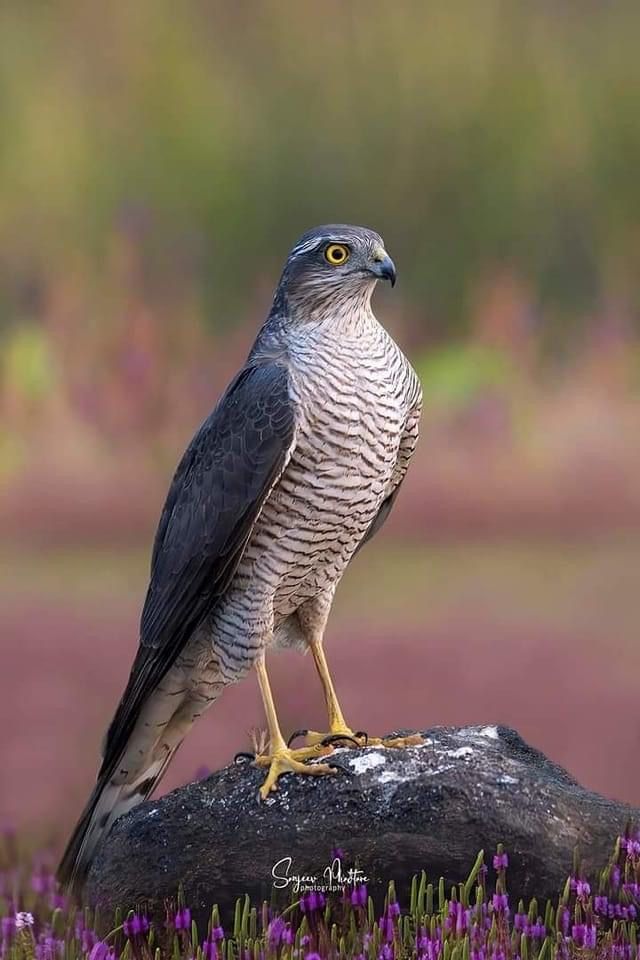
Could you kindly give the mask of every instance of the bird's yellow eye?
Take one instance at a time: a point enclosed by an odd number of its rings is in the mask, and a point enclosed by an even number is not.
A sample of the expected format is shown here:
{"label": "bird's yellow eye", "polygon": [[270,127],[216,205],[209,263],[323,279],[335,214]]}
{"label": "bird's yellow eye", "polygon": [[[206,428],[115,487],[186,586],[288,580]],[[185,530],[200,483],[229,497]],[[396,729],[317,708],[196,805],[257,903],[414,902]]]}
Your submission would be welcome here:
{"label": "bird's yellow eye", "polygon": [[335,243],[337,244],[330,244],[326,249],[324,255],[327,262],[332,265],[339,265],[343,264],[348,260],[350,253],[349,248],[345,245]]}

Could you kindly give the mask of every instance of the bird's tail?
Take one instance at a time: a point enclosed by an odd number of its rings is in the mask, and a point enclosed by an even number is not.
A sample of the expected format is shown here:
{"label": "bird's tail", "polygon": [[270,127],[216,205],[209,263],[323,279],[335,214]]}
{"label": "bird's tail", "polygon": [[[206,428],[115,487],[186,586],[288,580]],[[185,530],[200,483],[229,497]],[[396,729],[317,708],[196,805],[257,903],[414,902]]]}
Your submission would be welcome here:
{"label": "bird's tail", "polygon": [[168,764],[178,748],[179,743],[161,759],[156,760],[136,778],[135,782],[118,782],[112,771],[101,771],[91,795],[68,843],[57,871],[57,877],[62,887],[72,896],[79,897],[100,840],[107,835],[115,820],[147,798],[161,778]]}
{"label": "bird's tail", "polygon": [[61,885],[74,896],[79,897],[101,838],[107,835],[116,820],[148,797],[155,788],[195,720],[212,704],[222,690],[222,682],[210,686],[205,697],[186,696],[177,706],[171,693],[184,683],[184,675],[178,671],[173,678],[165,677],[163,693],[150,697],[137,717],[122,722],[123,705],[127,703],[127,690],[107,733],[103,747],[103,760],[94,789],[67,846],[57,872]]}

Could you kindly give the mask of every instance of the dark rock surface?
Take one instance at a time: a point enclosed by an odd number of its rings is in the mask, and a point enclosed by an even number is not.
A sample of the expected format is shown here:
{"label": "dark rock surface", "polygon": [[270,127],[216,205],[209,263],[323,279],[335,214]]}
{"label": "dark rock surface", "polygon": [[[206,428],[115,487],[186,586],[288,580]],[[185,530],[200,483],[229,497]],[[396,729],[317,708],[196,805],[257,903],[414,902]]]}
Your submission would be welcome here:
{"label": "dark rock surface", "polygon": [[406,891],[412,875],[424,868],[432,881],[443,875],[449,884],[466,878],[480,848],[486,850],[488,865],[497,842],[504,843],[510,855],[509,889],[516,896],[556,897],[571,869],[574,848],[578,844],[586,868],[605,864],[616,836],[630,820],[640,823],[640,810],[604,798],[581,787],[566,771],[526,744],[516,732],[504,727],[435,728],[424,732],[425,744],[397,751],[375,747],[336,750],[330,760],[342,768],[336,776],[320,778],[289,776],[280,781],[280,791],[261,803],[256,793],[265,773],[249,764],[229,766],[203,781],[188,784],[157,801],[148,801],[119,819],[98,851],[85,888],[85,901],[110,907],[145,902],[152,912],[161,911],[164,898],[173,898],[181,881],[194,915],[204,915],[216,901],[228,918],[236,897],[246,892],[254,899],[271,898],[274,864],[291,856],[290,874],[316,875],[321,883],[334,846],[344,849],[348,864],[355,862],[368,877],[370,893],[384,892],[388,879],[395,879],[400,892]]}

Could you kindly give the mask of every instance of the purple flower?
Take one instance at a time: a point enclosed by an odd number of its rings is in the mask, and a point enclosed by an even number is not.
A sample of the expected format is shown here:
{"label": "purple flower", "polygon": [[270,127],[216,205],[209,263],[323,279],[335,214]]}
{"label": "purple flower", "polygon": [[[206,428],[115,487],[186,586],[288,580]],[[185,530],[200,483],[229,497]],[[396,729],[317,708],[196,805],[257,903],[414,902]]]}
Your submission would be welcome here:
{"label": "purple flower", "polygon": [[456,901],[450,901],[448,911],[448,916],[445,920],[444,925],[445,930],[449,932],[455,932],[457,936],[462,936],[466,930],[471,914],[471,910],[465,910],[462,904]]}
{"label": "purple flower", "polygon": [[16,927],[14,916],[5,916],[0,921],[0,928],[3,941],[9,941]]}
{"label": "purple flower", "polygon": [[210,939],[208,939],[203,942],[202,947],[202,953],[205,960],[217,960],[218,954],[218,950],[215,942]]}
{"label": "purple flower", "polygon": [[69,907],[68,898],[57,890],[54,890],[50,895],[49,905],[52,910],[60,909],[65,910]]}
{"label": "purple flower", "polygon": [[184,907],[176,912],[174,919],[174,925],[176,930],[183,930],[188,931],[191,927],[191,913],[189,907]]}
{"label": "purple flower", "polygon": [[503,852],[498,854],[494,855],[493,860],[493,866],[496,871],[508,868],[509,863],[508,856],[507,852]]}
{"label": "purple flower", "polygon": [[597,930],[595,924],[587,925],[585,935],[584,946],[588,949],[595,949],[597,941]]}
{"label": "purple flower", "polygon": [[569,927],[570,921],[570,912],[566,907],[562,906],[558,908],[558,915],[561,929],[564,936],[568,936]]}
{"label": "purple flower", "polygon": [[89,956],[89,960],[107,960],[110,953],[110,948],[108,944],[103,941],[98,940],[94,945]]}
{"label": "purple flower", "polygon": [[385,914],[379,919],[379,927],[382,937],[388,942],[394,939],[394,927],[393,920]]}
{"label": "purple flower", "polygon": [[461,938],[466,932],[470,921],[471,911],[463,908],[462,904],[459,903],[456,920],[456,935]]}
{"label": "purple flower", "polygon": [[596,895],[594,898],[594,908],[596,912],[601,914],[606,915],[608,907],[608,898],[603,895]]}
{"label": "purple flower", "polygon": [[627,857],[630,859],[636,859],[640,857],[640,840],[636,838],[620,837],[620,845],[621,849],[626,851]]}
{"label": "purple flower", "polygon": [[544,923],[541,918],[538,918],[537,922],[529,926],[528,932],[530,936],[539,939],[544,939],[546,936],[546,927]]}
{"label": "purple flower", "polygon": [[305,955],[305,960],[322,960],[321,955],[316,952],[310,952]]}
{"label": "purple flower", "polygon": [[584,945],[584,941],[585,937],[586,927],[584,923],[579,924],[573,924],[571,934],[572,938],[576,946],[581,947]]}
{"label": "purple flower", "polygon": [[492,904],[495,911],[500,912],[508,912],[508,895],[496,893],[492,898]]}
{"label": "purple flower", "polygon": [[583,923],[579,924],[574,924],[572,928],[572,939],[577,947],[593,949],[596,945],[597,932],[595,925],[586,925]]}
{"label": "purple flower", "polygon": [[90,953],[91,950],[97,939],[95,932],[93,930],[85,929],[83,931],[81,940],[82,946],[82,950],[86,953]]}
{"label": "purple flower", "polygon": [[31,881],[31,888],[35,893],[40,895],[45,893],[49,890],[51,878],[42,870],[38,870],[32,874]]}
{"label": "purple flower", "polygon": [[314,911],[323,909],[326,904],[326,899],[323,893],[318,891],[310,891],[303,895],[299,902],[299,906],[303,913],[310,913]]}
{"label": "purple flower", "polygon": [[337,860],[341,861],[345,859],[345,854],[343,849],[339,847],[334,847],[331,851],[331,862]]}
{"label": "purple flower", "polygon": [[388,917],[393,918],[397,918],[400,914],[400,906],[396,901],[392,901],[392,902],[388,904],[387,913]]}
{"label": "purple flower", "polygon": [[219,954],[217,944],[220,940],[224,939],[224,931],[221,925],[212,928],[210,935],[202,944],[202,953],[206,960],[217,960]]}
{"label": "purple flower", "polygon": [[519,912],[515,914],[513,922],[515,930],[521,933],[527,930],[528,924],[528,914]]}
{"label": "purple flower", "polygon": [[267,932],[267,936],[271,947],[273,948],[277,947],[280,943],[286,927],[285,921],[278,917],[275,917],[270,923]]}
{"label": "purple flower", "polygon": [[591,892],[591,889],[589,883],[581,879],[575,880],[575,887],[572,881],[572,886],[575,890],[577,898],[583,900],[588,898]]}
{"label": "purple flower", "polygon": [[123,930],[127,938],[130,939],[146,934],[149,929],[149,922],[145,915],[134,914],[123,922]]}
{"label": "purple flower", "polygon": [[357,884],[351,892],[350,898],[351,900],[351,904],[355,907],[366,907],[368,900],[368,894],[366,884]]}
{"label": "purple flower", "polygon": [[35,948],[35,954],[36,960],[55,960],[56,956],[62,956],[64,952],[64,941],[58,940],[50,935],[46,935],[41,937]]}
{"label": "purple flower", "polygon": [[611,883],[615,891],[619,887],[621,872],[619,866],[615,865],[611,869],[610,877]]}
{"label": "purple flower", "polygon": [[392,948],[389,944],[384,944],[378,954],[379,960],[393,960],[394,952]]}
{"label": "purple flower", "polygon": [[428,940],[426,947],[420,955],[425,960],[439,960],[442,949],[441,941],[437,940]]}
{"label": "purple flower", "polygon": [[630,960],[631,956],[631,944],[613,944],[611,948],[613,960]]}

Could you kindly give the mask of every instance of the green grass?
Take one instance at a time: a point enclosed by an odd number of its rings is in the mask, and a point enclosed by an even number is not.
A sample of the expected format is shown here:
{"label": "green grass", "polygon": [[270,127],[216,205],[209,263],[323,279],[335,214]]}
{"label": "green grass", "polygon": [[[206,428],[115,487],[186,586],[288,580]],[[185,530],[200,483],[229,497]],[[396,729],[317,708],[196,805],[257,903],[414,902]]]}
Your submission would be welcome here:
{"label": "green grass", "polygon": [[[60,892],[51,873],[41,862],[10,861],[15,883],[11,893],[0,894],[0,947],[7,960],[61,959],[68,960],[164,960],[294,960],[409,960],[564,960],[569,957],[638,960],[637,925],[639,898],[637,841],[629,834],[618,839],[608,864],[589,881],[580,870],[579,858],[556,901],[510,902],[507,890],[509,856],[500,844],[494,857],[492,878],[481,851],[465,881],[447,888],[444,879],[431,883],[424,872],[412,879],[408,903],[399,902],[393,880],[385,891],[369,891],[364,882],[345,882],[334,894],[309,890],[294,895],[284,911],[268,904],[252,904],[247,896],[238,898],[233,916],[223,918],[215,905],[207,922],[193,916],[182,891],[164,905],[164,918],[149,919],[141,909],[118,908],[112,918],[103,911],[78,910]],[[350,867],[343,851],[335,851],[342,871],[346,876]]]}

